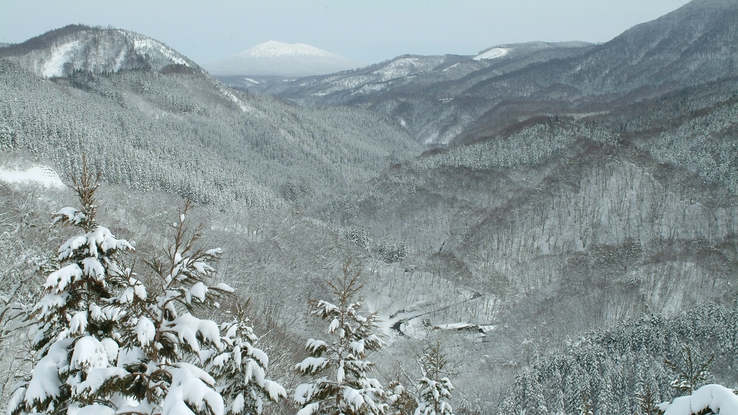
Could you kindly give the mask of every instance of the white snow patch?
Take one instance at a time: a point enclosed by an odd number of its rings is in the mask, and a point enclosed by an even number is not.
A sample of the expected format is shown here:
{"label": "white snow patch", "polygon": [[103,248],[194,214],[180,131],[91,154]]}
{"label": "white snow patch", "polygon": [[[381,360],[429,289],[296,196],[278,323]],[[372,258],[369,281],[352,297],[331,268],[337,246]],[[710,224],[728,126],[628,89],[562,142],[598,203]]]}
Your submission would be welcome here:
{"label": "white snow patch", "polygon": [[509,51],[509,49],[501,48],[493,48],[473,58],[473,59],[478,61],[481,60],[493,59],[505,56]]}
{"label": "white snow patch", "polygon": [[475,329],[478,329],[478,326],[470,323],[460,322],[458,323],[440,324],[433,327],[434,329],[449,330]]}
{"label": "white snow patch", "polygon": [[41,185],[47,188],[62,189],[66,188],[66,186],[55,171],[49,167],[45,166],[34,166],[26,170],[16,170],[0,169],[0,180],[9,183],[28,183]]}
{"label": "white snow patch", "polygon": [[181,58],[176,52],[159,42],[147,37],[129,32],[120,31],[133,40],[135,52],[146,55],[150,51],[157,51],[176,64],[183,65],[187,67],[192,67],[186,60]]}
{"label": "white snow patch", "polygon": [[41,72],[42,76],[47,78],[54,77],[60,77],[64,75],[63,67],[65,63],[69,61],[68,55],[79,47],[80,41],[75,41],[63,44],[51,50],[51,56],[43,65]]}

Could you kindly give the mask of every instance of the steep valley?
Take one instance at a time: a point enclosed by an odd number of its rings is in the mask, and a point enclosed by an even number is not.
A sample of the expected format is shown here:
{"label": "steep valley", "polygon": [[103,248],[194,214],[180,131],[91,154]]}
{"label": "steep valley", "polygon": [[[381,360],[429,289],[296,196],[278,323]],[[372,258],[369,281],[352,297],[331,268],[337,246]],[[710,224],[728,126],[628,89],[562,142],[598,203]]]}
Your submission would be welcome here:
{"label": "steep valley", "polygon": [[[293,370],[308,337],[323,329],[308,314],[308,300],[326,297],[325,279],[340,273],[347,258],[362,275],[366,305],[381,316],[387,347],[372,358],[382,382],[412,377],[417,353],[428,338],[442,343],[454,367],[454,406],[461,413],[517,413],[521,411],[575,413],[586,395],[598,413],[634,412],[646,378],[660,385],[660,400],[673,399],[664,359],[674,359],[686,344],[705,357],[715,353],[710,379],[730,387],[738,385],[733,350],[737,350],[735,301],[738,278],[738,74],[733,63],[738,55],[738,8],[734,1],[696,0],[671,14],[634,28],[605,44],[543,43],[496,46],[509,51],[489,60],[453,55],[437,57],[405,56],[367,68],[273,84],[264,94],[229,89],[186,58],[154,40],[142,42],[156,51],[137,49],[145,37],[120,30],[70,26],[0,51],[0,170],[42,165],[53,169],[64,179],[80,173],[82,153],[102,176],[99,219],[117,235],[138,243],[128,262],[138,267],[169,242],[170,224],[187,198],[196,203],[192,218],[205,224],[204,243],[225,249],[218,274],[249,301],[254,323],[271,358],[270,376],[292,388],[298,379]],[[0,182],[0,282],[15,285],[2,291],[2,305],[31,302],[56,262],[55,251],[67,230],[51,229],[48,213],[74,202],[72,191]],[[12,349],[24,333],[2,331],[3,406],[14,383],[22,374],[28,349]],[[84,50],[49,77],[41,70],[71,42]],[[102,39],[108,39],[104,52],[131,57],[116,69],[95,64]],[[287,404],[269,409],[290,414],[296,409]]]}

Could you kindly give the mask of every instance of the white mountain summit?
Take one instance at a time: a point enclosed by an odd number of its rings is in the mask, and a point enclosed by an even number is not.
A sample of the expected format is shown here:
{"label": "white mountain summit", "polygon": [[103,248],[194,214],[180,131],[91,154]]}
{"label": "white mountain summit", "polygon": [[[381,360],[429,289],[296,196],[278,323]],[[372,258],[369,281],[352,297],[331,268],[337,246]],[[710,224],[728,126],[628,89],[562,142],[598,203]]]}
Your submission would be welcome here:
{"label": "white mountain summit", "polygon": [[291,44],[274,41],[269,41],[255,46],[233,56],[203,65],[211,74],[225,76],[243,75],[296,77],[328,74],[365,66],[365,63],[342,57],[309,45],[300,43]]}

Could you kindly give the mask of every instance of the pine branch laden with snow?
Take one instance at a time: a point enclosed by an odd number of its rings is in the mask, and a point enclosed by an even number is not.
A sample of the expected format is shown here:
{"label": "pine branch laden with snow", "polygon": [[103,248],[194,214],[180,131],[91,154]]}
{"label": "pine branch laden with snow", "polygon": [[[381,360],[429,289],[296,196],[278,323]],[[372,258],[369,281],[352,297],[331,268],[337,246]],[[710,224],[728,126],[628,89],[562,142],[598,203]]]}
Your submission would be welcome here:
{"label": "pine branch laden with snow", "polygon": [[296,370],[305,375],[323,375],[314,381],[299,385],[295,391],[294,399],[302,408],[297,415],[324,414],[383,414],[387,408],[383,386],[376,380],[367,376],[373,364],[365,359],[367,352],[379,350],[383,345],[381,338],[375,333],[379,327],[376,312],[364,317],[359,314],[361,302],[355,299],[362,287],[359,281],[359,273],[350,271],[350,260],[343,265],[343,276],[327,283],[338,300],[336,304],[325,301],[311,301],[311,314],[329,322],[328,333],[333,336],[333,342],[311,339],[307,340],[306,349],[311,355],[295,366]]}
{"label": "pine branch laden with snow", "polygon": [[121,323],[121,308],[112,300],[127,274],[117,258],[119,254],[134,249],[127,241],[116,238],[108,229],[96,224],[94,197],[99,177],[89,173],[84,157],[82,178],[73,180],[73,188],[82,203],[82,209],[64,208],[53,215],[55,224],[69,225],[79,228],[82,232],[63,243],[57,252],[61,268],[49,274],[44,285],[44,296],[33,306],[32,315],[36,323],[37,334],[32,344],[39,357],[28,382],[17,389],[8,408],[10,414],[34,412],[61,412],[83,408],[88,405],[114,406],[113,402],[105,400],[106,390],[122,372],[115,367],[119,347],[117,341]]}

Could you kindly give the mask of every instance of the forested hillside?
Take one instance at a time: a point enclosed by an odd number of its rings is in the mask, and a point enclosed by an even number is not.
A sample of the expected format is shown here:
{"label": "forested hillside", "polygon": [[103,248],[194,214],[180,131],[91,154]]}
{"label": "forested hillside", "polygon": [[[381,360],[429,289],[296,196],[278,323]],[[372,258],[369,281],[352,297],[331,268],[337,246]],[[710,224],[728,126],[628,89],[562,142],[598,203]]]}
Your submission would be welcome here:
{"label": "forested hillside", "polygon": [[161,189],[205,203],[222,203],[237,200],[250,205],[273,206],[286,200],[319,198],[419,151],[419,147],[397,129],[390,126],[377,115],[359,110],[298,110],[268,97],[236,96],[214,80],[197,74],[179,73],[164,74],[147,70],[122,71],[112,74],[77,72],[54,81],[37,78],[10,62],[3,60],[1,69],[3,102],[0,111],[0,132],[4,149],[30,151],[33,155],[50,161],[64,173],[76,171],[72,154],[89,153],[94,166],[102,170],[108,182],[125,184],[141,190]]}
{"label": "forested hillside", "polygon": [[[373,316],[353,341],[372,345],[351,349],[376,365],[373,372],[354,372],[372,378],[363,397],[380,397],[374,378],[384,386],[387,413],[412,413],[415,407],[445,406],[422,391],[435,385],[456,413],[577,413],[614,414],[638,411],[649,386],[654,400],[670,400],[686,391],[671,387],[686,352],[707,367],[693,387],[712,381],[738,387],[733,360],[738,247],[738,78],[727,62],[736,58],[733,2],[698,0],[659,20],[642,25],[601,46],[581,43],[506,45],[511,50],[489,61],[457,56],[400,58],[357,71],[281,85],[294,102],[230,89],[163,44],[123,30],[70,26],[0,52],[0,172],[49,167],[68,183],[80,175],[85,154],[91,171],[100,171],[102,183],[96,194],[96,221],[136,249],[126,253],[124,264],[144,276],[153,257],[175,260],[163,254],[171,242],[172,227],[187,199],[194,202],[186,221],[203,222],[201,245],[223,248],[213,259],[212,288],[226,282],[238,294],[222,306],[245,305],[256,337],[225,337],[230,342],[249,341],[269,356],[269,377],[298,399],[265,406],[267,413],[293,413],[311,406],[321,387],[307,378],[319,372],[330,342],[321,343],[327,325],[310,316],[333,316],[332,298],[344,292],[324,281],[360,274],[361,316]],[[0,181],[0,281],[3,402],[43,355],[34,353],[22,318],[49,289],[48,277],[67,264],[56,250],[75,234],[67,228],[50,227],[49,213],[73,221],[58,209],[76,204],[72,190]],[[38,71],[54,56],[71,59],[52,77]],[[187,303],[206,296],[193,282],[178,311],[194,312]],[[120,68],[106,67],[106,50],[130,57]],[[149,354],[146,330],[125,340]],[[215,354],[212,333],[200,333],[197,345]],[[71,42],[84,53],[58,55]],[[717,53],[721,58],[695,67],[700,58]],[[197,318],[226,318],[211,309]],[[366,330],[378,330],[383,347]]]}

